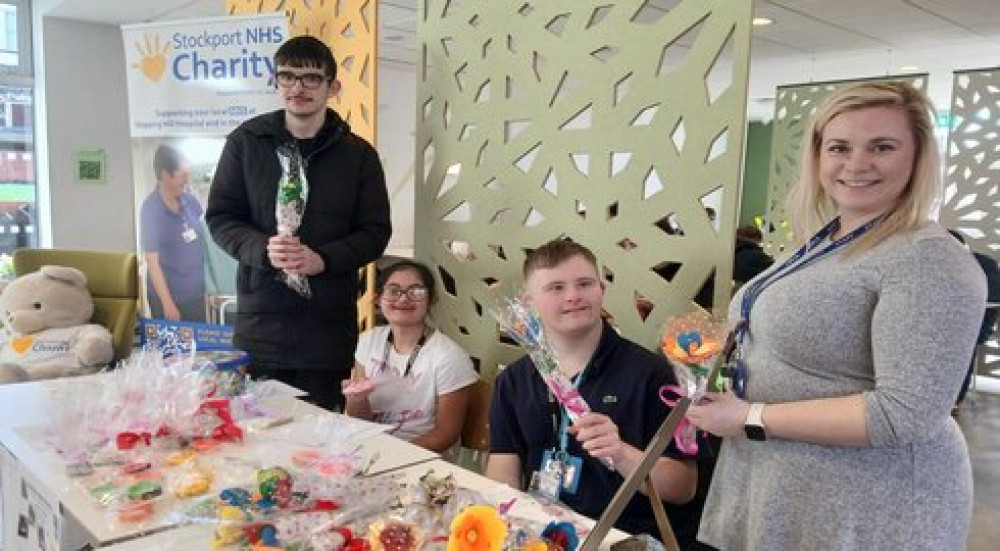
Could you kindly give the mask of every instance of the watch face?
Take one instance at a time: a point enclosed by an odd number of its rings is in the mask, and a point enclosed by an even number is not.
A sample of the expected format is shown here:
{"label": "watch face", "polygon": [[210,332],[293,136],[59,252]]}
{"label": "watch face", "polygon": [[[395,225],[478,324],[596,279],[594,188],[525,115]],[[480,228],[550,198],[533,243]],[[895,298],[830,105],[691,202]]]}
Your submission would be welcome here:
{"label": "watch face", "polygon": [[756,425],[745,425],[744,427],[746,436],[749,440],[762,441],[766,440],[766,435],[764,429],[764,427]]}

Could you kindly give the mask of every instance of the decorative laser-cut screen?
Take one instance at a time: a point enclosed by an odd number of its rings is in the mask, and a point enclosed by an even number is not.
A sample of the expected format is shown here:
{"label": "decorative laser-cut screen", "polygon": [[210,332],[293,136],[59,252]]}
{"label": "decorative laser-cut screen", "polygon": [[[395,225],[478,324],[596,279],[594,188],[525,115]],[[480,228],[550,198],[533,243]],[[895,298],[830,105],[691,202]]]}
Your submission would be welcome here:
{"label": "decorative laser-cut screen", "polygon": [[[941,223],[962,233],[970,247],[975,251],[997,259],[1000,254],[1000,203],[997,199],[1000,188],[1000,68],[956,72],[954,76],[951,109],[951,120],[946,157],[945,196],[940,215]],[[979,373],[1000,377],[1000,345],[995,335],[984,349],[984,364]]]}
{"label": "decorative laser-cut screen", "polygon": [[[341,0],[321,1],[299,0],[226,0],[225,12],[231,15],[265,13],[284,11],[288,19],[288,26],[291,36],[309,35],[319,38],[330,47],[338,64],[337,77],[342,86],[340,95],[331,99],[329,105],[349,123],[353,132],[375,144],[377,103],[376,72],[377,20],[377,0]],[[374,265],[359,270],[359,277],[364,291],[358,299],[359,325],[363,330],[375,324],[374,297]]]}
{"label": "decorative laser-cut screen", "polygon": [[773,120],[770,167],[768,181],[768,191],[763,232],[765,245],[772,254],[778,253],[795,240],[786,218],[784,204],[787,193],[798,177],[802,140],[806,125],[826,98],[834,92],[850,85],[865,82],[896,81],[906,82],[926,92],[927,74],[906,75],[778,86],[776,90],[775,115]]}
{"label": "decorative laser-cut screen", "polygon": [[[442,299],[435,311],[436,323],[467,349],[485,377],[524,352],[502,341],[489,311],[498,297],[518,292],[525,250],[564,235],[590,247],[598,257],[600,275],[607,288],[605,308],[624,335],[651,348],[657,345],[661,324],[669,316],[692,309],[691,300],[714,274],[720,274],[713,298],[724,307],[728,299],[744,137],[751,3],[719,0],[597,2],[557,0],[511,2],[424,0],[420,6],[418,94],[416,257],[432,265],[443,284]],[[717,230],[705,207],[715,210]]]}

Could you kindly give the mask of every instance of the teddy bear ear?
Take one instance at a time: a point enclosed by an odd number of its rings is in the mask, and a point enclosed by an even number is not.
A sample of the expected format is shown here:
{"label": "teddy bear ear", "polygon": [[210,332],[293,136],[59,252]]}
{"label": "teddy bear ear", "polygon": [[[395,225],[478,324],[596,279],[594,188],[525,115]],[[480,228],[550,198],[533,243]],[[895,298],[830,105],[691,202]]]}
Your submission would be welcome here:
{"label": "teddy bear ear", "polygon": [[73,286],[81,287],[85,288],[87,283],[86,277],[83,272],[75,268],[59,266],[46,265],[41,267],[39,271],[45,276],[54,279],[65,282]]}

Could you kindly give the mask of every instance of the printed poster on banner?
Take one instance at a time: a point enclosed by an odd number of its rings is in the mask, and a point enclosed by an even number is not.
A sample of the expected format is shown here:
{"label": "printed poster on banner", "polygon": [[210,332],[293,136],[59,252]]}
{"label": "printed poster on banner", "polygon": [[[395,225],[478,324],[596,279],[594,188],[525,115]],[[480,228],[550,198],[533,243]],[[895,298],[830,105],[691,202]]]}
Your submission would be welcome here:
{"label": "printed poster on banner", "polygon": [[178,135],[225,135],[250,117],[279,108],[279,102],[273,83],[275,50],[289,37],[284,12],[245,16],[229,16],[197,20],[173,21],[122,26],[127,76],[131,133],[132,137],[154,137]]}

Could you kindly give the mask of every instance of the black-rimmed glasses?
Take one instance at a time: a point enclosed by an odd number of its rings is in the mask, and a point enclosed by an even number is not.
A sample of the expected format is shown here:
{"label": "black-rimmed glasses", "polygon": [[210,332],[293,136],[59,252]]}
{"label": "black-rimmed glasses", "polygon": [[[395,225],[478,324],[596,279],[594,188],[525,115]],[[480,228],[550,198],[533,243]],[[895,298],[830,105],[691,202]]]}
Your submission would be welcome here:
{"label": "black-rimmed glasses", "polygon": [[281,87],[290,88],[294,86],[296,82],[300,82],[304,88],[313,89],[318,88],[324,82],[331,78],[323,74],[313,73],[307,73],[299,75],[289,71],[278,71],[275,76],[276,83]]}
{"label": "black-rimmed glasses", "polygon": [[428,288],[420,285],[415,285],[404,289],[404,288],[396,286],[387,286],[383,291],[383,295],[387,300],[394,301],[401,299],[404,295],[410,300],[416,302],[426,300],[429,294]]}

